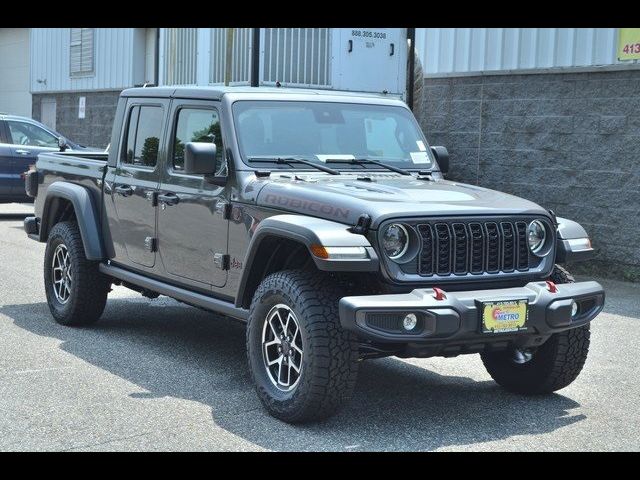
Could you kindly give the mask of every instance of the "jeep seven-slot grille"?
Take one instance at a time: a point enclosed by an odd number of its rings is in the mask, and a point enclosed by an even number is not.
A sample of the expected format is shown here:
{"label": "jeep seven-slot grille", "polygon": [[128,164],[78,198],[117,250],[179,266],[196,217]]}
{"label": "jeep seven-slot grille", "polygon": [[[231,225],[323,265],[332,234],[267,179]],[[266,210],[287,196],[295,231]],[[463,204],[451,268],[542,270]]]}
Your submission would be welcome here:
{"label": "jeep seven-slot grille", "polygon": [[487,221],[483,222],[471,221],[450,223],[438,222],[418,224],[417,229],[422,241],[422,246],[419,256],[418,271],[420,275],[427,276],[433,275],[444,276],[452,274],[458,275],[523,271],[529,270],[529,251],[527,243],[527,223],[523,221],[507,222]]}

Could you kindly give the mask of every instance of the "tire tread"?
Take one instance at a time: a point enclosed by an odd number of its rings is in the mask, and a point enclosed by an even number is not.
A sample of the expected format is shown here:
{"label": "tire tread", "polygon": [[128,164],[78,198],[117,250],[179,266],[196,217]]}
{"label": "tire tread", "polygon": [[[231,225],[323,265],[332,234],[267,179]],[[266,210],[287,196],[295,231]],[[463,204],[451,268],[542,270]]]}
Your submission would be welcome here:
{"label": "tire tread", "polygon": [[[110,279],[103,274],[98,269],[99,262],[91,261],[86,258],[80,230],[76,222],[72,221],[65,221],[55,224],[49,234],[45,256],[44,274],[47,299],[51,312],[57,322],[67,326],[79,326],[92,324],[98,320],[104,310],[108,293],[110,289]],[[70,300],[71,303],[63,308],[58,307],[50,289],[50,267],[53,244],[56,238],[61,238],[68,250],[71,257],[74,278],[77,283],[73,290]]]}
{"label": "tire tread", "polygon": [[299,321],[304,324],[309,339],[304,346],[305,355],[312,359],[314,368],[312,374],[302,378],[297,388],[304,387],[303,402],[284,402],[276,398],[257,380],[249,359],[251,373],[260,398],[270,412],[276,417],[291,423],[314,421],[327,417],[334,413],[350,398],[357,380],[359,352],[355,335],[342,329],[338,313],[338,301],[344,294],[337,279],[324,273],[293,270],[286,270],[272,274],[265,278],[256,291],[250,309],[250,319],[247,334],[247,355],[256,354],[251,344],[255,328],[262,328],[261,318],[254,316],[259,304],[268,295],[284,292],[295,300]]}

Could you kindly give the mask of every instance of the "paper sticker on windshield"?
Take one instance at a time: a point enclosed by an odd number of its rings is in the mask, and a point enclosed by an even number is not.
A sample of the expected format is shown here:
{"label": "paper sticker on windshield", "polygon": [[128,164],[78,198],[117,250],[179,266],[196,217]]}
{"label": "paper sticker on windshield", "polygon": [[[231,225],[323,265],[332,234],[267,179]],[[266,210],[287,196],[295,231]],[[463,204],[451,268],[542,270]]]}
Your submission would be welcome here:
{"label": "paper sticker on windshield", "polygon": [[423,152],[410,152],[411,160],[412,158],[413,163],[418,164],[428,164],[432,163],[426,151],[421,151]]}
{"label": "paper sticker on windshield", "polygon": [[416,141],[416,142],[418,149],[422,152],[426,151],[426,147],[423,141],[419,140]]}
{"label": "paper sticker on windshield", "polygon": [[315,155],[320,161],[325,162],[328,160],[351,160],[355,159],[354,155],[348,154],[317,154]]}

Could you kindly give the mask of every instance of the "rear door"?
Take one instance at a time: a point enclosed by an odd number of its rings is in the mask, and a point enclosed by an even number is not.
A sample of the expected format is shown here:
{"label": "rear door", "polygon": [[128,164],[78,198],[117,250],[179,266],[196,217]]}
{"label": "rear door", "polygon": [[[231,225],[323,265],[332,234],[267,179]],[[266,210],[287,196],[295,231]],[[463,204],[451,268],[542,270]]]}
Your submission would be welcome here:
{"label": "rear door", "polygon": [[16,196],[25,195],[24,184],[22,174],[28,170],[30,165],[35,164],[38,153],[56,151],[59,149],[58,144],[58,138],[50,132],[35,124],[19,120],[8,119],[6,121],[6,128],[10,143],[13,157],[11,176],[11,181],[12,195]]}
{"label": "rear door", "polygon": [[0,119],[0,197],[7,197],[11,196],[12,187],[13,163],[14,162],[11,144],[9,143],[5,129],[5,121]]}
{"label": "rear door", "polygon": [[[215,142],[219,156],[223,157],[225,152],[218,102],[175,99],[172,104],[167,159],[161,179],[158,218],[159,252],[166,272],[174,281],[209,290],[213,287],[224,287],[227,277],[225,262],[227,252],[228,220],[225,216],[226,188],[209,183],[202,175],[188,175],[183,172],[184,158],[184,145],[188,142]],[[170,202],[161,201],[168,196]]]}
{"label": "rear door", "polygon": [[109,194],[116,217],[116,226],[126,255],[117,257],[119,261],[128,266],[154,268],[156,261],[157,240],[156,235],[156,198],[158,187],[162,151],[160,147],[164,138],[165,116],[169,103],[167,99],[129,99],[125,115],[125,125],[117,165],[105,193]]}

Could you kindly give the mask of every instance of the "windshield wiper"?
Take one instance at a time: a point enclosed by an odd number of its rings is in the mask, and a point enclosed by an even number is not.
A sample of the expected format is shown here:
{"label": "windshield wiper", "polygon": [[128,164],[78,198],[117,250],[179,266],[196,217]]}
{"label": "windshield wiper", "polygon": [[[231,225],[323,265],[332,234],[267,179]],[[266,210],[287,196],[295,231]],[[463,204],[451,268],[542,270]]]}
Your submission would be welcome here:
{"label": "windshield wiper", "polygon": [[333,175],[339,175],[340,172],[331,168],[321,165],[315,163],[310,161],[298,158],[288,157],[283,158],[279,157],[275,158],[269,158],[251,157],[246,160],[251,162],[260,163],[265,163],[286,164],[297,163],[307,165],[313,167],[317,169]]}
{"label": "windshield wiper", "polygon": [[411,176],[410,172],[394,166],[374,160],[364,158],[362,159],[326,159],[325,162],[328,163],[344,163],[361,165],[366,164],[372,164],[380,166],[394,172],[398,173],[402,175],[407,175]]}

